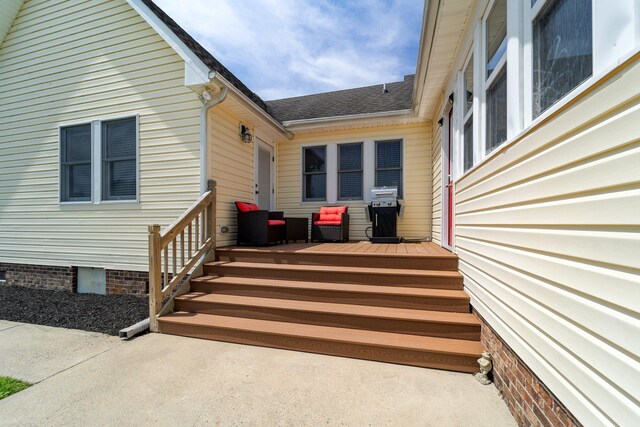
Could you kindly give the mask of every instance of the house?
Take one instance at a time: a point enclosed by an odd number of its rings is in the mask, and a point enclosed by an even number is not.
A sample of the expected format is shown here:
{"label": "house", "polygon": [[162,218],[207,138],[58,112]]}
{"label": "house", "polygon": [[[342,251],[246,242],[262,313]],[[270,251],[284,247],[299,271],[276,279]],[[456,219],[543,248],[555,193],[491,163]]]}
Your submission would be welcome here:
{"label": "house", "polygon": [[[343,246],[342,253],[310,249],[216,250],[216,256],[243,268],[237,284],[284,292],[280,274],[289,273],[290,291],[317,300],[357,294],[345,277],[358,271],[376,305],[399,294],[380,290],[411,279],[450,285],[449,302],[457,295],[467,313],[438,314],[433,323],[447,324],[446,349],[423,366],[471,368],[452,356],[475,360],[483,348],[493,356],[494,380],[520,424],[587,425],[631,425],[640,418],[640,233],[640,171],[640,9],[635,1],[543,0],[510,3],[505,0],[434,0],[426,3],[416,74],[389,84],[265,102],[234,76],[150,0],[70,1],[4,0],[0,7],[0,278],[10,283],[72,291],[97,281],[103,293],[146,293],[149,282],[152,307],[160,308],[169,281],[180,277],[179,266],[189,240],[188,257],[236,243],[235,200],[254,201],[292,217],[308,217],[324,205],[349,205],[351,240],[366,240],[365,208],[372,186],[397,185],[405,207],[397,229],[404,238],[432,240],[425,253],[377,255],[360,246]],[[431,337],[407,341],[406,348],[392,350],[383,333],[367,335],[357,326],[337,342],[341,330],[307,326],[269,341],[272,346],[409,363],[423,357],[419,350],[443,342]],[[208,337],[264,345],[265,324],[253,318],[225,335],[219,323]],[[387,311],[380,309],[350,317],[317,304],[306,322],[354,322],[359,315],[378,325]],[[281,314],[273,299],[242,310],[273,319]],[[182,320],[174,314],[158,318],[151,316],[167,333]],[[204,289],[211,277],[193,277],[191,291]],[[204,273],[233,269],[233,265],[203,265]],[[169,234],[146,230],[150,224],[171,225]],[[194,336],[204,336],[207,324],[188,325]],[[435,300],[437,292],[414,293],[404,299],[420,298]],[[188,294],[175,304],[204,304]],[[251,262],[268,260],[258,276]],[[325,341],[304,338],[325,330]],[[188,319],[214,319],[204,312]],[[397,328],[424,320],[413,317]],[[220,299],[215,309],[227,313]]]}

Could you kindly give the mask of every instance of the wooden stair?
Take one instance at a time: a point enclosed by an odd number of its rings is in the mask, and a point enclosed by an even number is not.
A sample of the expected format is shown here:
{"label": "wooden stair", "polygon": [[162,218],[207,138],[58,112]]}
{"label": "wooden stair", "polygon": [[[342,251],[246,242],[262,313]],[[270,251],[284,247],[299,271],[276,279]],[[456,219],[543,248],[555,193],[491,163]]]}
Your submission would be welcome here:
{"label": "wooden stair", "polygon": [[175,298],[175,313],[159,317],[159,332],[238,343],[335,355],[465,372],[478,371],[476,360],[483,350],[480,342],[480,322],[470,311],[469,298],[462,289],[462,277],[457,271],[457,258],[450,254],[395,254],[391,256],[328,252],[324,255],[289,251],[284,246],[266,250],[257,250],[249,248],[218,249],[218,261],[206,264],[204,276],[191,280],[191,292]]}

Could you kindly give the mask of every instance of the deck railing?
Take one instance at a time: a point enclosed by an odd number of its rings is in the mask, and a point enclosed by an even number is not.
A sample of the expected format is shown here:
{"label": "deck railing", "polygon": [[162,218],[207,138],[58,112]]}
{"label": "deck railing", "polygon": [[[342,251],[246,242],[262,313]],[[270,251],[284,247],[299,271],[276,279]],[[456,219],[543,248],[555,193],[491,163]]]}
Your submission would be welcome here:
{"label": "deck railing", "polygon": [[184,213],[173,223],[161,231],[160,225],[149,225],[149,297],[150,327],[151,331],[157,331],[157,318],[164,305],[165,300],[169,298],[179,285],[201,260],[208,259],[215,250],[216,242],[216,225],[215,221],[216,199],[216,184],[214,180],[209,180],[207,191]]}

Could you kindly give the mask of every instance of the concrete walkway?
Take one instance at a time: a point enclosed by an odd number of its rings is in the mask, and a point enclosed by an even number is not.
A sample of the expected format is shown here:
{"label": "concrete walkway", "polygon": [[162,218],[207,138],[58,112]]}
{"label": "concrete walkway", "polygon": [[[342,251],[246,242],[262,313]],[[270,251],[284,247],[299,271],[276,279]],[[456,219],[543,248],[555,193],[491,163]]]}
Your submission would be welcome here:
{"label": "concrete walkway", "polygon": [[516,426],[515,422],[493,386],[482,386],[469,375],[411,367],[155,334],[147,335],[126,343],[101,334],[0,321],[0,375],[8,375],[34,382],[35,386],[0,401],[0,425],[76,425],[80,426],[145,425],[235,425],[443,426]]}

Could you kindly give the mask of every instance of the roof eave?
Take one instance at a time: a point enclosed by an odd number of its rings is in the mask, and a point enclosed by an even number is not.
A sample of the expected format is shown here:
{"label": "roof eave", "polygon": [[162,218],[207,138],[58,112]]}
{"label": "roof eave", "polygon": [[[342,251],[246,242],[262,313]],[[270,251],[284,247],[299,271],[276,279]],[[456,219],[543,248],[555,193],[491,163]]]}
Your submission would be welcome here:
{"label": "roof eave", "polygon": [[402,110],[388,111],[382,112],[358,114],[339,116],[317,118],[294,120],[284,121],[283,124],[288,130],[294,133],[299,132],[319,131],[328,130],[345,127],[366,127],[387,125],[396,122],[403,122],[414,123],[427,121],[421,119],[410,109],[404,109]]}
{"label": "roof eave", "polygon": [[437,17],[440,8],[441,0],[425,0],[426,4],[423,14],[423,20],[416,69],[413,92],[412,110],[418,113],[424,93],[423,93],[426,82],[426,78],[430,60],[431,53],[435,36]]}
{"label": "roof eave", "polygon": [[285,125],[276,120],[269,114],[261,108],[241,91],[233,85],[226,79],[218,73],[213,72],[214,76],[213,78],[218,80],[222,85],[228,88],[233,93],[245,102],[251,111],[258,115],[264,119],[279,130],[282,135],[288,139],[292,139],[293,136],[290,131],[286,129]]}

